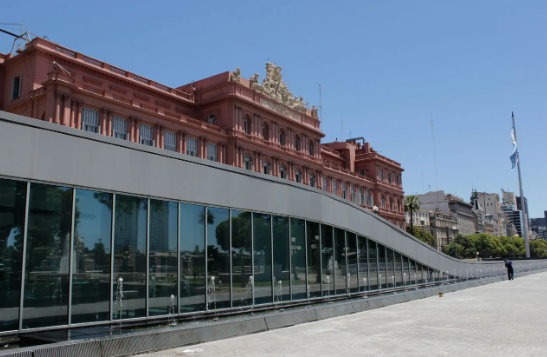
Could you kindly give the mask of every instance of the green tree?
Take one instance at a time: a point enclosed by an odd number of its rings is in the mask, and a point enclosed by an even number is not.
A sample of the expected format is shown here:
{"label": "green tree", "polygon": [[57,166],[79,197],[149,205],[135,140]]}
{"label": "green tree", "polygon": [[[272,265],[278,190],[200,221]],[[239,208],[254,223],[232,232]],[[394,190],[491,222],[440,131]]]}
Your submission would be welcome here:
{"label": "green tree", "polygon": [[435,242],[435,238],[434,237],[431,233],[420,227],[407,227],[406,230],[408,233],[412,235],[418,239],[431,246],[434,246]]}
{"label": "green tree", "polygon": [[410,226],[412,232],[413,230],[413,212],[419,210],[420,208],[420,202],[417,196],[413,195],[411,195],[404,198],[404,204],[405,212],[409,211],[410,213]]}
{"label": "green tree", "polygon": [[547,241],[540,239],[536,240],[534,240],[530,241],[530,254],[532,258],[543,258],[547,257]]}

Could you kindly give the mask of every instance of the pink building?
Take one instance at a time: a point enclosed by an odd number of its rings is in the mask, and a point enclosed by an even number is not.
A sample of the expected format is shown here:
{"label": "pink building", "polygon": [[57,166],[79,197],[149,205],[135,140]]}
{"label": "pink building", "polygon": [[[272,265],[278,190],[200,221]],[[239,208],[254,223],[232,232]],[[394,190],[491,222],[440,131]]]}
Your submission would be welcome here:
{"label": "pink building", "polygon": [[302,97],[293,96],[282,79],[281,68],[267,62],[267,78],[260,82],[257,73],[248,80],[241,77],[239,68],[233,72],[225,72],[175,89],[40,38],[35,38],[14,56],[0,53],[0,109],[10,112],[78,129],[92,132],[243,168],[302,183],[345,198],[370,209],[377,205],[379,215],[403,229],[405,224],[401,164],[376,153],[364,139],[321,144],[322,133],[316,107],[308,108]]}

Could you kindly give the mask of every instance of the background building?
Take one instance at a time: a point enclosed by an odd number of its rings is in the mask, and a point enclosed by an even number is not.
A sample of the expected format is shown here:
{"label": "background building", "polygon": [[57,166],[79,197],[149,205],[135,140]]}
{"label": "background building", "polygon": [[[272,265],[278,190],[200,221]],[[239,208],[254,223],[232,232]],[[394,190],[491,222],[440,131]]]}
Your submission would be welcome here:
{"label": "background building", "polygon": [[416,195],[420,201],[420,205],[421,209],[433,211],[437,210],[447,215],[452,215],[457,222],[457,229],[459,233],[465,236],[470,235],[475,233],[475,227],[474,218],[472,212],[472,205],[466,202],[461,198],[452,194],[447,194],[442,190],[440,191],[434,191],[419,195]]}

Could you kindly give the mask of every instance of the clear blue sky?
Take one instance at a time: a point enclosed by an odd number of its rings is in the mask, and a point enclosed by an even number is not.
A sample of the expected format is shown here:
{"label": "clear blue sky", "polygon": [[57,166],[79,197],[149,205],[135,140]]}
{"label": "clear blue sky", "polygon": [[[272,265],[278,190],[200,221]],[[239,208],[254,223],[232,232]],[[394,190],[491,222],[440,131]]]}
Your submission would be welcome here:
{"label": "clear blue sky", "polygon": [[[201,1],[96,1],[92,3],[75,1],[45,1],[3,2],[0,21],[4,23],[23,23],[35,33],[65,46],[171,86],[176,86],[239,67],[246,78],[258,72],[264,78],[267,58],[283,67],[283,78],[293,93],[304,96],[311,104],[319,105],[318,82],[323,85],[323,130],[328,141],[362,135],[382,154],[402,163],[405,170],[403,180],[406,195],[443,188],[468,200],[473,185],[477,190],[500,193],[501,188],[518,191],[517,170],[512,170],[509,158],[512,148],[510,136],[512,110],[516,116],[525,194],[528,198],[532,217],[540,217],[547,208],[546,176],[547,84],[547,1],[470,0],[466,1],[244,1]],[[438,176],[436,182],[430,116],[434,122]],[[0,51],[9,52],[11,38],[0,35]]]}

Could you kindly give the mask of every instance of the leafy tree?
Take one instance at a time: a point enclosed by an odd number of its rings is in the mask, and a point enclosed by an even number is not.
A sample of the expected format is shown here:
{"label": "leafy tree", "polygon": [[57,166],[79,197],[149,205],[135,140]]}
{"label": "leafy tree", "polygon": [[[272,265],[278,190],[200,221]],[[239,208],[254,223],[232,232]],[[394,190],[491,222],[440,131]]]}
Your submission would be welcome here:
{"label": "leafy tree", "polygon": [[420,202],[418,197],[414,195],[412,195],[405,197],[404,202],[404,204],[405,212],[409,211],[410,213],[410,226],[412,232],[413,230],[413,212],[419,210],[420,208]]}
{"label": "leafy tree", "polygon": [[420,227],[408,227],[407,226],[406,231],[411,234],[418,239],[422,241],[431,246],[434,246],[435,242],[435,239],[433,235],[429,232]]}
{"label": "leafy tree", "polygon": [[547,241],[539,239],[537,240],[530,241],[530,254],[532,258],[543,258],[547,257]]}

